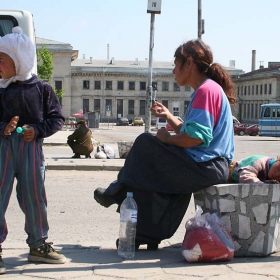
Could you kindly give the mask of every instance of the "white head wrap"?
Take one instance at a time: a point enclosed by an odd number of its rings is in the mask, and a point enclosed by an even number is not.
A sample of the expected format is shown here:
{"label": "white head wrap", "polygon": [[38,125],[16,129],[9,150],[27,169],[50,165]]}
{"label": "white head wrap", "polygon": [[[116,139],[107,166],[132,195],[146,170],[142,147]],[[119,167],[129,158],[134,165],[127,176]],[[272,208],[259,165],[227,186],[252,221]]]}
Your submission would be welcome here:
{"label": "white head wrap", "polygon": [[12,29],[12,34],[7,34],[0,39],[0,51],[10,56],[13,60],[15,64],[16,71],[16,75],[8,79],[0,79],[0,87],[5,88],[11,83],[17,81],[23,81],[27,80],[31,78],[31,72],[34,65],[36,52],[35,47],[29,37],[22,33],[22,29],[18,26],[17,26]]}

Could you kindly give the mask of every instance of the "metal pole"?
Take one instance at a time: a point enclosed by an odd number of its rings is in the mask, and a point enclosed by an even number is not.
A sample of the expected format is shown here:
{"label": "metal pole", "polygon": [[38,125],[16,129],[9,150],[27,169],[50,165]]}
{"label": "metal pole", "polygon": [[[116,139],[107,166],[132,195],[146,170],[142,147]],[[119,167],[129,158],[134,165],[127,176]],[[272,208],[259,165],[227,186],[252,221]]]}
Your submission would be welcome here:
{"label": "metal pole", "polygon": [[201,0],[198,0],[198,39],[201,39],[202,32],[202,28],[201,23],[202,23],[201,16]]}
{"label": "metal pole", "polygon": [[154,38],[154,28],[155,14],[151,12],[150,36],[150,40],[149,55],[149,64],[148,79],[148,83],[146,97],[146,103],[145,122],[145,132],[150,132],[151,120],[151,112],[150,110],[152,102],[152,64],[153,58]]}

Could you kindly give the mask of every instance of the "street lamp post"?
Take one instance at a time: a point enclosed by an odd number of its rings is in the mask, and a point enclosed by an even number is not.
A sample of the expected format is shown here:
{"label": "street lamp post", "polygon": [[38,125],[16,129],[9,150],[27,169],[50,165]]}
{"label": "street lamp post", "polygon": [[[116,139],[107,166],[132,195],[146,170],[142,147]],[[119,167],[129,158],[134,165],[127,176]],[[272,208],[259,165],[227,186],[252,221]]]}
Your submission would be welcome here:
{"label": "street lamp post", "polygon": [[202,10],[201,5],[201,0],[198,0],[198,39],[201,39],[202,34],[204,34],[204,21],[205,20],[201,19]]}
{"label": "street lamp post", "polygon": [[152,102],[152,62],[153,58],[154,38],[154,28],[155,14],[160,14],[161,12],[161,0],[148,0],[148,2],[147,13],[151,13],[150,35],[149,54],[149,64],[148,79],[148,83],[146,97],[146,102],[145,123],[145,132],[150,132],[151,122],[151,114],[150,110]]}
{"label": "street lamp post", "polygon": [[[102,85],[103,83],[102,88],[102,100],[101,104],[102,108],[101,113],[103,116],[104,118],[105,114],[105,104],[106,106],[105,101],[105,72],[107,71],[107,67],[105,70],[103,67],[103,80]],[[103,122],[103,117],[102,120]]]}

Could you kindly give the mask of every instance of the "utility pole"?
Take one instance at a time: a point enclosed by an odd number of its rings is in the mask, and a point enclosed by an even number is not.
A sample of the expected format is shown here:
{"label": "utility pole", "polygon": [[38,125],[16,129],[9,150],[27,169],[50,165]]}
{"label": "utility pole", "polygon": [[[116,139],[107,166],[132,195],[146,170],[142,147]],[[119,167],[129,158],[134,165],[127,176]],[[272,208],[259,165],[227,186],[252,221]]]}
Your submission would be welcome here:
{"label": "utility pole", "polygon": [[148,2],[147,13],[151,13],[150,34],[149,55],[149,64],[148,79],[148,83],[146,96],[145,117],[145,132],[150,132],[151,122],[151,111],[150,111],[152,103],[152,64],[153,58],[154,38],[154,28],[155,14],[160,14],[161,12],[161,0],[148,0]]}
{"label": "utility pole", "polygon": [[204,21],[202,18],[201,20],[202,14],[201,0],[198,0],[198,39],[201,39],[202,34],[204,34]]}

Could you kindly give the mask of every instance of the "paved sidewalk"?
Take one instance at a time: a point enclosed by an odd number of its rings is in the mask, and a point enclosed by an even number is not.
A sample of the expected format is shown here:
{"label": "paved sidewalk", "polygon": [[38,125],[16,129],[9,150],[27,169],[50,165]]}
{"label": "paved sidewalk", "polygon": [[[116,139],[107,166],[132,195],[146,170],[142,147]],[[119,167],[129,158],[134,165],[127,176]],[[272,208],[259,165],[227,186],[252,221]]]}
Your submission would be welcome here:
{"label": "paved sidewalk", "polygon": [[[44,149],[47,168],[46,177],[46,185],[48,201],[48,214],[50,226],[50,236],[49,241],[55,242],[55,247],[61,250],[67,258],[67,263],[60,265],[36,264],[27,262],[28,247],[25,243],[26,235],[23,230],[24,218],[17,204],[14,192],[6,216],[9,228],[9,235],[3,245],[3,255],[7,268],[7,273],[0,278],[20,280],[29,279],[77,279],[81,280],[96,279],[144,279],[167,280],[172,279],[181,280],[227,280],[260,280],[265,279],[280,280],[280,252],[264,258],[234,258],[231,262],[219,263],[187,263],[181,255],[181,245],[185,231],[184,226],[186,221],[195,215],[194,204],[192,200],[180,227],[170,239],[162,241],[158,251],[147,251],[143,245],[132,260],[123,260],[117,256],[115,241],[118,234],[119,216],[116,212],[116,206],[106,209],[95,202],[92,196],[94,188],[106,186],[116,178],[119,169],[123,166],[124,159],[102,160],[92,159],[71,159],[72,154],[65,140],[72,131],[61,131],[45,140]],[[278,141],[271,141],[269,146],[264,142],[265,150],[272,154],[277,154],[278,148]],[[247,145],[246,137],[241,139],[244,146],[241,156],[253,146],[250,140]],[[117,146],[114,140],[110,141],[100,136],[98,139],[113,146],[116,152]],[[96,170],[94,173],[83,170]],[[259,141],[256,137],[252,140]]]}

